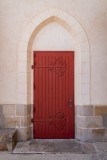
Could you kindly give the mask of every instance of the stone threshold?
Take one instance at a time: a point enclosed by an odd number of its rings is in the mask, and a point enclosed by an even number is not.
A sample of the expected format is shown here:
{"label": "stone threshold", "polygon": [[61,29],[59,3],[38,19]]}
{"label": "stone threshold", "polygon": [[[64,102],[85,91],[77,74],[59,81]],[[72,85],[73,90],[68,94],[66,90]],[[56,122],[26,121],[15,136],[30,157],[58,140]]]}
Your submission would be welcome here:
{"label": "stone threshold", "polygon": [[15,154],[31,154],[29,153],[36,154],[50,154],[48,153],[55,154],[69,153],[76,154],[92,154],[96,153],[96,151],[93,145],[91,144],[93,143],[83,142],[79,142],[78,140],[66,139],[38,139],[34,140],[35,139],[24,142],[18,142],[15,148],[12,153]]}

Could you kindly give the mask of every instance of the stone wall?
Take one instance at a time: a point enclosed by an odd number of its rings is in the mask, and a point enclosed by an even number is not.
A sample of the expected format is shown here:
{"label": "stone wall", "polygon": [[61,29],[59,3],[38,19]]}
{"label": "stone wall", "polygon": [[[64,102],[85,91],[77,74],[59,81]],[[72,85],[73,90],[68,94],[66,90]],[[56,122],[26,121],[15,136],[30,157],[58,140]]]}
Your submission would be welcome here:
{"label": "stone wall", "polygon": [[76,127],[76,137],[81,140],[86,141],[107,141],[107,124],[106,126],[107,118],[107,106],[99,106],[95,105],[93,106],[89,105],[87,106],[77,106],[76,109],[77,113],[76,118],[76,122],[77,126]]}
{"label": "stone wall", "polygon": [[[79,139],[81,141],[107,141],[107,106],[97,106],[99,105],[94,106],[88,105],[84,105],[86,106],[76,106],[75,113],[76,120],[75,121],[75,138]],[[9,105],[11,104],[7,105],[7,104],[5,105],[1,105],[1,109],[0,113],[2,113],[2,121],[0,121],[1,126],[7,128],[16,128],[17,132],[17,137],[18,141],[25,141],[33,137],[33,125],[31,121],[31,120],[33,117],[33,105]]]}
{"label": "stone wall", "polygon": [[8,104],[4,105],[6,104],[2,105],[4,120],[2,122],[4,127],[7,128],[16,128],[17,130],[17,137],[18,141],[24,141],[30,138],[31,138],[31,105],[22,105],[24,104],[20,105],[22,104],[18,105],[20,104],[16,105],[12,104],[6,105]]}
{"label": "stone wall", "polygon": [[3,123],[5,122],[3,112],[3,105],[0,105],[0,128],[4,128],[5,124]]}

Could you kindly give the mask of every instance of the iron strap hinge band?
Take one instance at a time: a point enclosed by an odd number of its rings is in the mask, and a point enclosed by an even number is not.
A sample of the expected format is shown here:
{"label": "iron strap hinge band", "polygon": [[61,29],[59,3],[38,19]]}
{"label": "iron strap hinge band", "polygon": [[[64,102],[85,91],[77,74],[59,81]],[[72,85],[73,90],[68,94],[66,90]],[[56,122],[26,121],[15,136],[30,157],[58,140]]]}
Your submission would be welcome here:
{"label": "iron strap hinge band", "polygon": [[31,69],[34,69],[34,65],[31,65]]}

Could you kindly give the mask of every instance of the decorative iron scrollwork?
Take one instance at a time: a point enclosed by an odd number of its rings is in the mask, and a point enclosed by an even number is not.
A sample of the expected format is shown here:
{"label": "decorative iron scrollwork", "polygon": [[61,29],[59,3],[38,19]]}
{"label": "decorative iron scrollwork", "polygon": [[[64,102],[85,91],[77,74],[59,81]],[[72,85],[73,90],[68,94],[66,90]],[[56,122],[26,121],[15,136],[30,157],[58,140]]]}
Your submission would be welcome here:
{"label": "decorative iron scrollwork", "polygon": [[58,58],[57,61],[56,59],[54,63],[50,63],[50,64],[46,66],[37,65],[33,66],[32,64],[32,69],[36,68],[37,69],[43,68],[47,69],[47,67],[50,71],[54,71],[59,77],[63,76],[66,70],[66,68],[67,64],[66,64],[64,59],[62,58]]}
{"label": "decorative iron scrollwork", "polygon": [[57,113],[53,116],[49,116],[50,121],[49,119],[49,125],[53,125],[57,130],[61,130],[64,129],[66,122],[66,118],[64,113],[63,112],[59,112]]}
{"label": "decorative iron scrollwork", "polygon": [[49,69],[50,71],[54,71],[59,77],[63,76],[66,70],[66,64],[64,59],[60,58],[58,58],[55,62],[50,65],[52,65]]}

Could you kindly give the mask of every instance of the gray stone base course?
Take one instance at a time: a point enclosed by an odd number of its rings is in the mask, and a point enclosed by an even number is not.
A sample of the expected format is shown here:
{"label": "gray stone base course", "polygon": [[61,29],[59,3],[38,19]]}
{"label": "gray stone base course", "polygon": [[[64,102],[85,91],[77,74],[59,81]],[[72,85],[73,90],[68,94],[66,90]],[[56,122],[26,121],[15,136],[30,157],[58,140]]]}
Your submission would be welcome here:
{"label": "gray stone base course", "polygon": [[15,146],[17,141],[16,130],[17,129],[0,129],[0,151],[6,151],[4,150],[12,151],[13,150]]}
{"label": "gray stone base course", "polygon": [[97,141],[101,142],[104,141],[102,142],[106,141],[107,143],[107,129],[103,128],[77,128],[78,139],[81,141],[92,142],[99,142]]}
{"label": "gray stone base course", "polygon": [[95,142],[96,141],[107,141],[107,105],[84,105],[86,106],[82,105],[84,106],[76,106],[76,138],[80,140],[81,141]]}
{"label": "gray stone base course", "polygon": [[[107,105],[84,105],[80,106],[75,106],[75,138],[79,139],[81,141],[87,141],[91,142],[98,141],[107,141]],[[32,138],[33,136],[32,127],[33,129],[33,124],[31,120],[33,117],[33,105],[29,104],[0,104],[0,128],[8,128],[12,129],[13,128],[17,128],[17,141],[26,141]],[[0,141],[1,148],[6,148],[6,145],[2,146]],[[1,138],[3,142],[6,138],[7,139],[5,135],[5,139],[4,137]]]}

